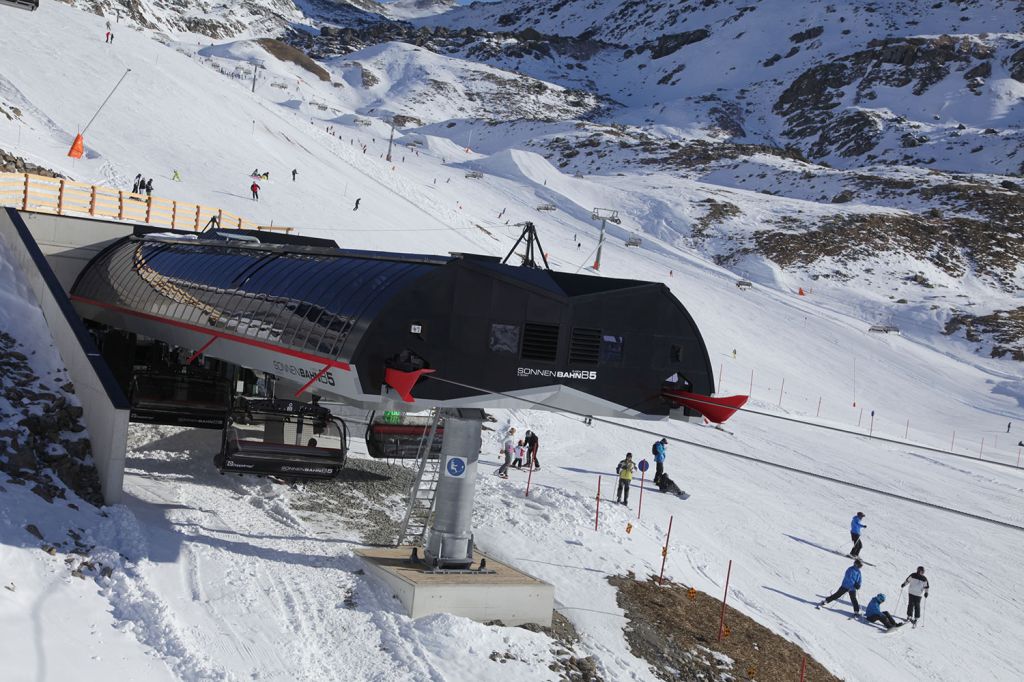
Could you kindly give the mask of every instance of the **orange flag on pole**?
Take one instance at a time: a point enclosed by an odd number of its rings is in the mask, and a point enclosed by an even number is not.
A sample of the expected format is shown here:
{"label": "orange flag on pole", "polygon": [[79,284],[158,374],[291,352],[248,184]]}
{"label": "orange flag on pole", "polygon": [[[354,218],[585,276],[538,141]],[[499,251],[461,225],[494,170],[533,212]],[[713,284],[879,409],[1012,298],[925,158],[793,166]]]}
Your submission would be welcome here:
{"label": "orange flag on pole", "polygon": [[82,134],[77,134],[67,155],[73,158],[78,159],[82,157],[84,152],[84,142]]}

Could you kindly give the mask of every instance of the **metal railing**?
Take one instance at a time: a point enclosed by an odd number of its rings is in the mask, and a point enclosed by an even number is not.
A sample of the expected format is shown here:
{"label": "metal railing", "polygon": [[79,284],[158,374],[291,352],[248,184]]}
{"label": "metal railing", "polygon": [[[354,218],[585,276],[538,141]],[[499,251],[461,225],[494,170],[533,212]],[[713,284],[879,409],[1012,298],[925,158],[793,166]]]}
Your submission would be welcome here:
{"label": "metal railing", "polygon": [[270,231],[292,232],[294,228],[265,226],[218,208],[126,191],[69,180],[24,173],[0,173],[0,206],[11,206],[23,211],[61,215],[85,215],[140,223],[172,229],[201,231],[214,219],[219,228]]}

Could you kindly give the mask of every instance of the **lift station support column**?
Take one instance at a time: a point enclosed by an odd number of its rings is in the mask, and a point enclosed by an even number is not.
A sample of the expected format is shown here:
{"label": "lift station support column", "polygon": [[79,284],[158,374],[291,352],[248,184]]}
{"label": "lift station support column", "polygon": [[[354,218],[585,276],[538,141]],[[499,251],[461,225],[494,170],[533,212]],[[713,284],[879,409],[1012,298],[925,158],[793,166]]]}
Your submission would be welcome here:
{"label": "lift station support column", "polygon": [[482,410],[460,410],[450,412],[446,417],[441,453],[440,474],[435,500],[435,511],[424,552],[427,564],[440,568],[468,569],[473,561],[472,515],[478,463],[482,441],[481,437],[483,414]]}

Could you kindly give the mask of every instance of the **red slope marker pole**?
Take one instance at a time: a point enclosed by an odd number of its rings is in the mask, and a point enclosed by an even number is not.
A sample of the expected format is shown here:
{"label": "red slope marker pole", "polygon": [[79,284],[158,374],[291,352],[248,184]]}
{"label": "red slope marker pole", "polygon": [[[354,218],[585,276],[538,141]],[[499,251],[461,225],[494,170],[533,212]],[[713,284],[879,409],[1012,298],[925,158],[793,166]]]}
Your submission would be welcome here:
{"label": "red slope marker pole", "polygon": [[724,365],[724,363],[720,363],[720,369],[718,383],[718,390],[722,392],[722,380]]}
{"label": "red slope marker pole", "polygon": [[806,655],[802,656],[802,661],[800,675],[800,682],[804,682],[805,678],[806,664]]}
{"label": "red slope marker pole", "polygon": [[1021,453],[1022,448],[1019,447],[1018,452],[1018,458],[1016,466],[1019,468],[1020,467]]}
{"label": "red slope marker pole", "polygon": [[595,531],[598,530],[599,513],[600,503],[601,477],[599,474],[597,493],[596,499],[595,522]]}
{"label": "red slope marker pole", "polygon": [[985,440],[984,436],[981,441],[981,443],[979,451],[979,460],[981,457],[982,459]]}
{"label": "red slope marker pole", "polygon": [[820,396],[819,399],[816,413],[816,417],[820,417],[820,411],[822,399]]}
{"label": "red slope marker pole", "polygon": [[905,440],[909,439],[908,438],[909,432],[909,425],[910,421],[908,418],[906,425],[905,436]]}
{"label": "red slope marker pole", "polygon": [[534,469],[534,464],[531,457],[530,467],[528,471],[528,479],[524,497],[528,497],[532,478],[532,474]]}
{"label": "red slope marker pole", "polygon": [[955,431],[954,429],[953,433],[950,450],[952,452],[954,448],[955,440]]}
{"label": "red slope marker pole", "polygon": [[718,634],[718,642],[721,642],[724,623],[724,617],[729,583],[731,575],[731,570],[732,560],[729,560],[725,590],[723,596],[721,613],[720,618],[720,626]]}
{"label": "red slope marker pole", "polygon": [[669,543],[674,516],[670,516],[670,521],[665,544],[662,549],[662,563],[659,578],[659,586],[663,584],[663,577],[667,558]]}
{"label": "red slope marker pole", "polygon": [[748,390],[748,396],[752,396],[752,389],[754,373],[754,372],[753,368],[751,371],[750,386]]}
{"label": "red slope marker pole", "polygon": [[781,382],[779,397],[778,406],[781,407],[783,392],[785,381],[784,377]]}
{"label": "red slope marker pole", "polygon": [[637,519],[639,519],[641,514],[642,506],[643,493],[644,489],[645,477],[646,471],[642,471],[642,478],[641,482],[640,495],[638,504],[638,508]]}

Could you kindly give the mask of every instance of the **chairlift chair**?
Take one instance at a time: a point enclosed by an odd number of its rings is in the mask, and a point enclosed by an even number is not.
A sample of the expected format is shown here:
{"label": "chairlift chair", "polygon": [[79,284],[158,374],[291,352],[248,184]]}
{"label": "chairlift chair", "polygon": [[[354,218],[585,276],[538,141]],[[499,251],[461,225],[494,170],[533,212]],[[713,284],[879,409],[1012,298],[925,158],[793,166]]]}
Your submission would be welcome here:
{"label": "chairlift chair", "polygon": [[233,382],[229,378],[191,368],[187,373],[150,366],[146,371],[133,373],[129,389],[130,421],[138,423],[161,424],[197,428],[221,429],[232,402]]}
{"label": "chairlift chair", "polygon": [[[368,454],[375,459],[415,459],[420,451],[422,443],[429,435],[433,419],[428,416],[418,416],[389,411],[385,411],[379,415],[371,415],[365,436]],[[444,430],[444,421],[440,420],[436,429],[433,442],[428,452],[428,457],[435,459],[440,456]]]}
{"label": "chairlift chair", "polygon": [[484,176],[482,172],[478,171],[470,171],[465,174],[465,178],[470,179],[483,179]]}
{"label": "chairlift chair", "polygon": [[215,458],[215,463],[221,473],[268,475],[289,479],[334,479],[340,472],[346,463],[348,431],[344,421],[332,414],[329,409],[318,404],[286,399],[262,399],[256,400],[241,398],[224,422],[222,448]]}
{"label": "chairlift chair", "polygon": [[642,240],[639,236],[635,235],[630,235],[625,242],[625,246],[630,247],[640,247],[642,244]]}
{"label": "chairlift chair", "polygon": [[556,206],[551,203],[545,203],[537,206],[535,210],[542,211],[552,211],[556,210]]}
{"label": "chairlift chair", "polygon": [[753,285],[749,280],[742,279],[744,280],[738,280],[736,283],[737,288],[744,290],[751,289]]}

